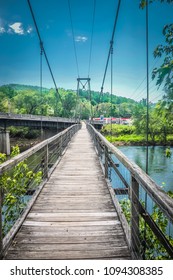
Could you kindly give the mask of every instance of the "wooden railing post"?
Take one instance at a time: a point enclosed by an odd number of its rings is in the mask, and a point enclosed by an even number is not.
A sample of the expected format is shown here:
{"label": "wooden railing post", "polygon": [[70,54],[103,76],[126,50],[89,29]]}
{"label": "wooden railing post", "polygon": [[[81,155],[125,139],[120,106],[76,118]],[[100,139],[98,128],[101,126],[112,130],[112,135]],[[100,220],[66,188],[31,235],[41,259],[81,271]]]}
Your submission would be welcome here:
{"label": "wooden railing post", "polygon": [[48,167],[49,153],[48,142],[45,148],[45,177],[48,178]]}
{"label": "wooden railing post", "polygon": [[134,254],[134,256],[138,257],[140,254],[140,238],[139,219],[139,184],[133,176],[132,175],[131,184],[130,196],[131,204],[131,247],[132,251]]}
{"label": "wooden railing post", "polygon": [[94,145],[98,153],[98,148],[96,135],[92,130],[92,137],[94,141]]}
{"label": "wooden railing post", "polygon": [[62,148],[62,136],[63,138],[62,134],[60,137],[60,148],[59,146],[60,152],[60,156],[62,156],[63,149]]}
{"label": "wooden railing post", "polygon": [[2,195],[2,190],[0,187],[0,260],[2,257],[3,244],[3,240],[2,225],[2,198],[3,200]]}
{"label": "wooden railing post", "polygon": [[105,178],[108,178],[108,165],[109,167],[108,160],[108,148],[105,144],[104,149],[105,163]]}
{"label": "wooden railing post", "polygon": [[69,141],[70,143],[72,136],[72,132],[70,128],[69,133]]}

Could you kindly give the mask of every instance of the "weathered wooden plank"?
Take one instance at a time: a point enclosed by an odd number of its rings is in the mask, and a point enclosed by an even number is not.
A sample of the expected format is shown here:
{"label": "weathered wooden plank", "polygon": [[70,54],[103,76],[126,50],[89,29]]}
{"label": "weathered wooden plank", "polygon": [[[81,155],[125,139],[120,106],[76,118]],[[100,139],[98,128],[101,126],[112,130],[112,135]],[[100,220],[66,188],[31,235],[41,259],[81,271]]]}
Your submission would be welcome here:
{"label": "weathered wooden plank", "polygon": [[81,259],[79,260],[86,259],[112,259],[112,258],[120,260],[121,259],[130,259],[129,251],[126,249],[121,250],[121,248],[114,248],[116,249],[98,250],[92,251],[88,250],[84,251],[38,251],[40,252],[34,251],[22,251],[22,255],[20,251],[18,251],[14,250],[8,253],[6,257],[6,258],[11,259],[22,259],[48,259],[70,260]]}
{"label": "weathered wooden plank", "polygon": [[27,219],[23,224],[25,226],[45,227],[51,227],[49,228],[56,227],[72,227],[89,226],[93,226],[93,227],[98,225],[101,226],[116,225],[121,223],[117,220],[103,221],[78,221],[72,222],[74,221],[68,222],[60,222],[52,221],[54,222],[36,221],[32,220],[32,221]]}
{"label": "weathered wooden plank", "polygon": [[[62,191],[62,196],[60,197],[66,197],[69,193],[72,197],[76,197],[76,200],[79,196],[82,197],[87,197],[89,199],[91,197],[96,197],[96,198],[100,196],[101,197],[107,196],[108,194],[107,192],[103,192],[99,193],[95,192],[90,193],[85,191],[77,191],[73,192],[67,191]],[[58,199],[60,196],[59,191],[56,192],[54,191],[50,192],[42,193],[43,194],[39,197],[45,198],[44,197],[51,194],[54,197],[52,198]]]}
{"label": "weathered wooden plank", "polygon": [[[74,212],[79,211],[79,209],[64,209],[62,210],[57,208],[55,209],[45,208],[41,207],[37,208],[34,206],[33,205],[31,212],[36,212],[36,211],[40,213],[68,213],[70,211],[72,213],[76,213]],[[81,213],[93,213],[98,212],[98,209],[80,209],[80,214]],[[107,213],[107,211],[114,212],[115,210],[115,208],[104,209],[100,208],[102,209],[99,209],[102,213],[106,211]]]}
{"label": "weathered wooden plank", "polygon": [[[48,201],[46,202],[53,201],[57,201],[57,197],[61,203],[61,201],[69,202],[72,202],[78,198],[78,203],[83,202],[88,202],[88,199],[90,199],[90,203],[92,201],[99,201],[97,202],[103,201],[103,196],[104,195],[94,195],[90,194],[78,196],[71,195],[71,192],[69,192],[69,197],[67,194],[63,196],[59,195],[50,197],[48,196],[43,195],[38,198],[37,201],[37,202],[42,201]],[[105,198],[104,201],[105,202],[111,201],[109,194],[106,194],[104,197]]]}
{"label": "weathered wooden plank", "polygon": [[[45,205],[45,204],[49,206],[50,203],[50,205],[54,204],[59,204],[57,205],[65,204],[66,207],[67,203],[69,206],[75,206],[76,204],[76,199],[75,197],[71,197],[71,199],[61,198],[58,199],[58,203],[57,203],[57,199],[49,198],[51,199],[38,199],[37,204],[38,205]],[[90,199],[90,203],[87,203],[86,200],[86,196],[80,198],[77,205],[79,206],[81,205],[82,207],[87,205],[91,205],[92,206],[91,204],[93,203],[97,204],[95,206],[105,205],[109,205],[111,203],[110,199],[105,199],[105,202],[102,201],[102,199],[104,198],[100,197],[100,202],[99,199],[96,203],[96,199],[92,197],[88,198],[89,201]]]}
{"label": "weathered wooden plank", "polygon": [[107,212],[85,213],[70,213],[72,212],[66,213],[45,213],[45,214],[37,212],[33,213],[34,212],[30,212],[27,218],[42,218],[44,219],[49,218],[65,221],[65,219],[69,219],[67,220],[71,221],[75,219],[100,219],[101,218],[105,219],[110,218],[112,219],[117,218],[117,213],[115,212]]}
{"label": "weathered wooden plank", "polygon": [[47,244],[47,241],[45,244],[46,239],[43,244],[35,244],[37,243],[32,244],[31,242],[27,244],[28,243],[21,243],[13,242],[12,246],[10,247],[9,251],[14,251],[12,250],[19,251],[32,251],[36,252],[41,251],[49,251],[47,252],[54,251],[84,251],[88,250],[92,251],[99,250],[107,250],[111,248],[117,248],[117,250],[122,251],[127,250],[127,247],[124,241],[122,243],[121,241],[117,242],[118,241],[99,243],[81,243],[69,244],[71,243],[65,244],[59,244],[55,243],[53,244],[51,243]]}
{"label": "weathered wooden plank", "polygon": [[86,231],[86,227],[84,231],[80,228],[70,228],[70,230],[64,229],[61,228],[60,230],[56,231],[47,231],[49,230],[41,231],[37,230],[36,228],[22,227],[22,229],[21,229],[16,237],[24,236],[30,238],[35,238],[39,237],[46,238],[59,238],[63,237],[70,238],[73,240],[73,237],[82,237],[86,238],[91,237],[99,237],[103,236],[105,237],[110,236],[118,238],[119,236],[123,236],[124,238],[124,234],[121,227],[115,228],[117,229],[108,227],[108,229],[105,229],[105,227],[99,228],[98,227],[93,230],[89,229],[91,230]]}
{"label": "weathered wooden plank", "polygon": [[79,244],[90,243],[94,243],[117,242],[117,244],[123,243],[125,247],[125,245],[126,245],[124,237],[125,236],[121,234],[114,236],[116,235],[109,235],[101,236],[103,235],[97,236],[51,236],[38,236],[32,235],[28,236],[27,234],[18,234],[17,238],[15,240],[16,244],[20,243],[33,244],[45,243],[45,239],[46,240],[46,244],[50,244],[54,243],[59,244],[75,244],[75,243]]}
{"label": "weathered wooden plank", "polygon": [[92,226],[58,226],[60,225],[52,227],[44,226],[38,226],[38,227],[29,225],[31,226],[24,225],[22,226],[22,230],[29,230],[32,232],[36,231],[45,233],[46,231],[49,232],[54,232],[54,233],[58,231],[59,233],[60,231],[62,235],[65,231],[66,232],[69,234],[72,232],[76,231],[77,233],[77,230],[79,234],[79,232],[88,231],[86,232],[92,231],[90,232],[104,231],[105,229],[111,232],[111,231],[122,230],[121,223],[114,225],[107,225],[105,228],[105,225],[95,225],[94,227]]}
{"label": "weathered wooden plank", "polygon": [[115,210],[112,205],[111,209],[109,206],[103,209],[102,205],[92,207],[92,205],[88,206],[78,205],[70,205],[69,207],[62,204],[61,205],[54,207],[51,205],[45,206],[47,205],[38,205],[40,206],[35,205],[33,208],[34,211],[42,212],[46,210],[46,208],[49,213],[49,211],[60,212],[67,212],[71,211],[76,212],[76,211],[91,212],[97,212],[100,208],[101,212],[108,211],[115,211]]}

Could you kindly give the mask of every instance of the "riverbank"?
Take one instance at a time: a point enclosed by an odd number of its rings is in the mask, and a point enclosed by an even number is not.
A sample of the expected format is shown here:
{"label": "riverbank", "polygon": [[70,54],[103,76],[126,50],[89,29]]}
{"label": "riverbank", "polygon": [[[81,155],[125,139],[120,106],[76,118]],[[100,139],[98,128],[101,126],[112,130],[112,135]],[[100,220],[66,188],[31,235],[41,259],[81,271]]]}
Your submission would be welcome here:
{"label": "riverbank", "polygon": [[[137,131],[135,126],[122,125],[112,124],[112,126],[109,124],[102,126],[101,132],[106,139],[110,142],[112,143],[116,146],[146,146],[146,136],[144,133],[139,134]],[[148,140],[149,146],[173,146],[173,134],[170,134],[170,132],[166,134],[153,132],[153,133],[148,135]]]}
{"label": "riverbank", "polygon": [[[111,136],[110,134],[108,135],[104,135],[105,138],[114,145],[117,146],[146,146],[147,144],[145,136],[133,134],[129,135],[122,135],[117,137],[115,136]],[[148,141],[149,146],[168,146],[173,147],[173,137],[172,135],[168,135],[166,141],[164,141],[158,137],[154,140],[154,141],[149,138],[149,143]]]}

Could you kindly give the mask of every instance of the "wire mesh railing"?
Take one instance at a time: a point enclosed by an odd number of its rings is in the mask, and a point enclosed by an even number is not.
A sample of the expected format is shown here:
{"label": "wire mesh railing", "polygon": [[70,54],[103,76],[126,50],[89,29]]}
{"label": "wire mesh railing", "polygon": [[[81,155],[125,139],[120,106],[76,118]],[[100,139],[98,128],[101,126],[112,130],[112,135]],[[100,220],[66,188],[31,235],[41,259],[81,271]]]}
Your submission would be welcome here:
{"label": "wire mesh railing", "polygon": [[99,157],[103,166],[104,174],[112,188],[110,190],[113,195],[113,199],[123,226],[133,259],[173,259],[173,199],[156,184],[140,167],[133,163],[119,150],[105,139],[92,125],[88,124],[87,126],[89,131],[92,136]]}
{"label": "wire mesh railing", "polygon": [[38,144],[24,152],[6,161],[0,165],[0,252],[2,256],[5,249],[9,246],[10,242],[25,218],[36,198],[52,172],[60,160],[68,144],[75,133],[79,130],[81,126],[80,124],[72,125],[72,126],[52,137]]}

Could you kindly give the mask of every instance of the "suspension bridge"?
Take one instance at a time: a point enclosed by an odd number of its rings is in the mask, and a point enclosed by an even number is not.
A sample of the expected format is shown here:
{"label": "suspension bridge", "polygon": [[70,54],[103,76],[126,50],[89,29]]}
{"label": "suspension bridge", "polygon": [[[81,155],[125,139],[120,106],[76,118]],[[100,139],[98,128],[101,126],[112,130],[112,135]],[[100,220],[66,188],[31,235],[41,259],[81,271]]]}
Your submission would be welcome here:
{"label": "suspension bridge", "polygon": [[[173,249],[172,245],[173,235],[173,200],[143,171],[135,164],[131,162],[115,147],[110,143],[96,130],[92,124],[74,120],[58,120],[67,124],[64,130],[0,165],[0,180],[1,184],[0,201],[0,254],[2,259],[132,259],[145,259],[156,258],[173,259]],[[62,102],[38,27],[30,1],[28,0],[29,6],[39,39],[40,47],[40,87],[42,93],[42,58],[44,54],[56,91],[57,95]],[[102,95],[109,62],[111,61],[111,95],[112,97],[113,73],[113,50],[114,38],[121,2],[119,0],[117,8],[100,95]],[[90,77],[82,78],[78,76],[77,93],[80,85],[85,88],[86,84],[90,93]],[[19,189],[24,187],[24,181],[27,187],[18,199],[13,196],[13,191],[19,183]],[[57,124],[57,119],[50,120],[42,118],[31,121],[37,121],[41,125]],[[147,104],[149,95],[148,64],[147,62]],[[12,209],[8,208],[7,200],[16,200]],[[148,13],[146,7],[146,36],[148,36]],[[70,6],[70,1],[68,1],[73,35],[74,40],[74,34]],[[77,70],[78,64],[76,48],[74,42],[74,48]],[[22,121],[29,123],[32,118],[25,116]],[[13,120],[18,122],[19,116],[14,116]],[[33,176],[39,173],[39,181]],[[16,217],[10,211],[15,209]],[[90,58],[91,60],[92,43],[90,49]],[[94,22],[95,7],[94,5],[93,22]],[[6,117],[7,121],[11,120],[10,116]],[[147,58],[148,63],[148,49],[146,48]],[[147,117],[147,130],[149,120]],[[122,197],[126,199],[121,201]]]}
{"label": "suspension bridge", "polygon": [[[130,162],[122,153],[111,144],[91,125],[81,124],[74,125],[52,137],[40,143],[10,160],[0,165],[0,171],[2,182],[10,182],[7,176],[11,176],[19,164],[25,162],[30,170],[34,172],[41,171],[42,175],[42,181],[36,183],[31,177],[27,183],[27,191],[32,197],[22,212],[18,210],[19,217],[11,229],[6,232],[2,217],[3,207],[3,198],[6,190],[1,188],[1,216],[0,231],[1,257],[5,259],[138,259],[145,258],[152,251],[172,259],[173,251],[171,243],[171,235],[173,223],[173,202],[150,177],[135,164]],[[127,222],[118,200],[123,195],[129,196],[131,204],[131,224]],[[159,216],[166,221],[168,227],[165,233],[160,226],[159,218],[155,220],[151,214],[157,209]],[[159,243],[159,251],[150,247],[151,238]],[[113,173],[116,177],[115,184],[111,184]],[[148,200],[152,201],[149,208]],[[16,180],[21,178],[15,176]],[[27,192],[24,196],[26,200]]]}

